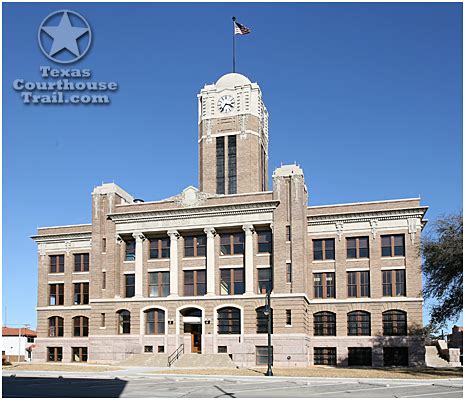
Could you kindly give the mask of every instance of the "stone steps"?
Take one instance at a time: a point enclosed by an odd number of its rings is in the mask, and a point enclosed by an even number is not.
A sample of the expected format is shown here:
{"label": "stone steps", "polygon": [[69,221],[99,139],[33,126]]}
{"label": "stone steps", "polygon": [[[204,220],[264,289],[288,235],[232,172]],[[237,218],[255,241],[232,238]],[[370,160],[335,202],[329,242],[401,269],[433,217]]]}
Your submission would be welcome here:
{"label": "stone steps", "polygon": [[128,366],[161,367],[168,367],[168,355],[164,354],[134,354],[125,360],[118,363],[115,365],[124,366]]}
{"label": "stone steps", "polygon": [[426,353],[425,356],[426,365],[429,367],[439,368],[444,367],[449,367],[449,363],[445,360],[439,356],[438,350],[436,346],[425,346]]}
{"label": "stone steps", "polygon": [[182,355],[173,365],[173,367],[178,368],[236,368],[234,363],[227,354],[195,354],[191,353]]}

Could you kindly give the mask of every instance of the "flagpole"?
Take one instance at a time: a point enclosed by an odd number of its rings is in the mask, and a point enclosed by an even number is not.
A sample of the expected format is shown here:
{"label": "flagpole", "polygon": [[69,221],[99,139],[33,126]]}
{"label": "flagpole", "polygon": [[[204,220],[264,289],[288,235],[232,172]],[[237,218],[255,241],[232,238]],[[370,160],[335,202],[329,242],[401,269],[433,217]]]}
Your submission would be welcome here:
{"label": "flagpole", "polygon": [[235,73],[235,54],[236,50],[235,39],[235,23],[236,19],[233,15],[232,19],[233,23],[233,73]]}

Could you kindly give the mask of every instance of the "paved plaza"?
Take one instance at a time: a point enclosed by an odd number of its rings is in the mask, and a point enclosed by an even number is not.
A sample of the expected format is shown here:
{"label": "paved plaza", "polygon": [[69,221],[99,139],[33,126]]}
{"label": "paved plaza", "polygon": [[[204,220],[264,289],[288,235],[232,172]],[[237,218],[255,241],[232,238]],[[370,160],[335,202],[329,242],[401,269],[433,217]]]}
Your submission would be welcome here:
{"label": "paved plaza", "polygon": [[208,376],[156,375],[134,371],[123,370],[106,372],[102,374],[42,372],[23,371],[18,372],[3,371],[3,398],[18,397],[159,397],[174,398],[178,397],[191,398],[278,398],[282,397],[313,398],[323,397],[330,398],[387,398],[391,397],[416,398],[462,398],[463,388],[463,379],[408,380],[329,378],[311,378]]}

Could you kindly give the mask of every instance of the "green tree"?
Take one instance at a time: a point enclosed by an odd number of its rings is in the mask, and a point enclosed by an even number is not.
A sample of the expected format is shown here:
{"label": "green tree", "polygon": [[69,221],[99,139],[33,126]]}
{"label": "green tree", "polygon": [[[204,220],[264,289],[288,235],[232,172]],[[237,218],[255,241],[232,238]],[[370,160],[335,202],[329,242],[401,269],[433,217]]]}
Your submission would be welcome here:
{"label": "green tree", "polygon": [[463,219],[461,214],[451,214],[437,219],[433,224],[431,231],[423,240],[421,250],[423,261],[423,270],[426,280],[423,291],[425,298],[430,298],[434,301],[431,311],[431,324],[437,326],[444,325],[448,320],[452,320],[456,321],[463,309]]}

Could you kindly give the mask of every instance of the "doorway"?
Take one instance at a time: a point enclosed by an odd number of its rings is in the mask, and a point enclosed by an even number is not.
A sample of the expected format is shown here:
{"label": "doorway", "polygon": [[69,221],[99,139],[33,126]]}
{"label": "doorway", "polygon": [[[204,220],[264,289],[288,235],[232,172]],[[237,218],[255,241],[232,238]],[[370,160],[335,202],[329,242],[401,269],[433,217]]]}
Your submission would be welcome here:
{"label": "doorway", "polygon": [[182,319],[183,327],[184,334],[190,334],[190,349],[191,353],[196,353],[200,354],[202,351],[202,310],[195,308],[187,308],[180,311]]}

